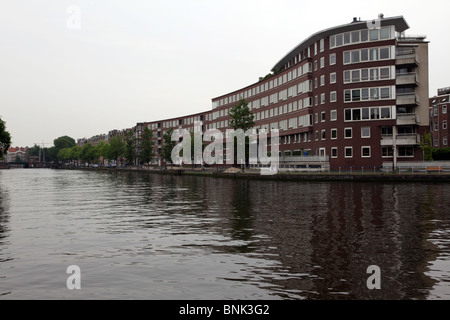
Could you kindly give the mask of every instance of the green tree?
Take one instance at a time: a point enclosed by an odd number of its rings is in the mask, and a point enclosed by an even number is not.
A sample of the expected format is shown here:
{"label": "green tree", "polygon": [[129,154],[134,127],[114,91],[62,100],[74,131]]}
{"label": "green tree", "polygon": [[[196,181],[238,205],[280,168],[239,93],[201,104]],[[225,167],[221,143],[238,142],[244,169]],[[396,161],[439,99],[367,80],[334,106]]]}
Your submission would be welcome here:
{"label": "green tree", "polygon": [[422,136],[420,144],[420,146],[423,152],[424,161],[432,161],[433,159],[433,151],[434,149],[432,143],[431,133],[424,133]]}
{"label": "green tree", "polygon": [[0,117],[0,159],[3,159],[3,156],[7,154],[7,152],[11,145],[11,137],[9,132],[7,131],[6,130],[6,124]]}
{"label": "green tree", "polygon": [[90,163],[97,159],[97,157],[96,148],[90,143],[88,143],[82,147],[79,155],[80,159],[88,163]]}
{"label": "green tree", "polygon": [[165,160],[166,163],[170,162],[171,163],[172,162],[171,155],[172,151],[176,145],[177,142],[171,139],[173,131],[175,131],[171,127],[163,136],[163,144],[161,152],[162,159]]}
{"label": "green tree", "polygon": [[118,161],[118,159],[124,155],[125,149],[125,143],[123,140],[122,136],[118,135],[115,136],[109,139],[109,146],[107,149],[107,156],[106,154],[107,159],[112,160]]}
{"label": "green tree", "polygon": [[239,102],[234,106],[230,109],[229,116],[232,118],[229,122],[230,125],[234,130],[241,129],[245,132],[250,129],[255,125],[253,113],[249,109],[247,101],[242,97]]}
{"label": "green tree", "polygon": [[[230,110],[229,115],[231,118],[230,122],[230,126],[235,130],[242,129],[244,133],[250,129],[254,127],[255,123],[253,114],[248,106],[248,102],[242,97],[239,102],[234,106]],[[247,166],[249,157],[249,137],[245,136],[245,160]],[[237,157],[237,142],[234,138],[234,162],[236,165],[238,160]]]}
{"label": "green tree", "polygon": [[141,139],[141,146],[140,159],[144,164],[146,163],[150,163],[152,158],[154,157],[155,153],[154,149],[155,143],[153,140],[154,134],[152,130],[151,130],[147,127],[145,127],[142,134]]}
{"label": "green tree", "polygon": [[98,158],[103,158],[103,160],[108,159],[107,155],[109,154],[109,147],[110,147],[109,143],[103,142],[105,141],[101,141],[97,144],[96,149],[96,153]]}
{"label": "green tree", "polygon": [[127,164],[134,164],[134,162],[136,158],[136,138],[133,131],[129,131],[126,133],[125,142],[126,143],[125,148],[124,157],[126,158]]}

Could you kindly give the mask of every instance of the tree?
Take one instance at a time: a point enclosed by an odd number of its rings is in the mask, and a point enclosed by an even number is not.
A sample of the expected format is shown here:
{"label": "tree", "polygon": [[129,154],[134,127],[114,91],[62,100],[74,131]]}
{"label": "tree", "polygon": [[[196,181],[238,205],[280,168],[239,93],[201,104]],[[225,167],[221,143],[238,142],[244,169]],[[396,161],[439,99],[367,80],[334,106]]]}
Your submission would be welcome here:
{"label": "tree", "polygon": [[133,132],[134,131],[128,131],[126,134],[125,141],[126,145],[125,146],[125,150],[124,155],[128,164],[133,164],[135,160],[136,156],[136,138]]}
{"label": "tree", "polygon": [[72,138],[67,136],[63,136],[54,140],[54,145],[57,149],[58,151],[61,149],[66,148],[70,148],[76,145],[75,140]]}
{"label": "tree", "polygon": [[79,158],[84,161],[90,163],[98,158],[97,156],[96,149],[92,144],[88,143],[81,148],[79,155]]}
{"label": "tree", "polygon": [[433,148],[431,134],[429,133],[424,133],[421,139],[420,146],[423,152],[424,161],[432,161],[433,159]]}
{"label": "tree", "polygon": [[124,155],[125,149],[125,143],[123,140],[122,136],[118,135],[115,136],[109,139],[109,146],[107,149],[107,153],[106,155],[107,159],[112,160],[117,160]]}
{"label": "tree", "polygon": [[163,144],[161,152],[162,159],[167,163],[172,161],[171,156],[172,151],[176,145],[176,141],[172,141],[171,136],[172,138],[173,128],[170,128],[163,136]]}
{"label": "tree", "polygon": [[[242,129],[245,134],[249,129],[253,128],[255,124],[254,119],[254,115],[249,109],[247,101],[242,97],[239,102],[234,106],[230,110],[229,115],[232,119],[229,121],[230,125],[235,131],[241,129]],[[245,161],[247,165],[249,158],[249,138],[247,135],[245,138]],[[234,138],[234,154],[235,164],[238,161],[237,156],[237,142]]]}
{"label": "tree", "polygon": [[245,132],[250,129],[255,125],[253,113],[249,109],[247,101],[242,97],[239,102],[234,106],[230,110],[229,115],[232,119],[229,122],[230,125],[234,130],[241,129]]}
{"label": "tree", "polygon": [[147,127],[145,127],[143,131],[141,139],[142,139],[141,144],[140,160],[145,164],[146,163],[150,163],[155,154],[154,149],[155,142],[153,140],[154,133]]}
{"label": "tree", "polygon": [[3,156],[7,154],[7,152],[11,145],[11,137],[8,131],[6,131],[6,124],[0,117],[0,159],[3,159]]}

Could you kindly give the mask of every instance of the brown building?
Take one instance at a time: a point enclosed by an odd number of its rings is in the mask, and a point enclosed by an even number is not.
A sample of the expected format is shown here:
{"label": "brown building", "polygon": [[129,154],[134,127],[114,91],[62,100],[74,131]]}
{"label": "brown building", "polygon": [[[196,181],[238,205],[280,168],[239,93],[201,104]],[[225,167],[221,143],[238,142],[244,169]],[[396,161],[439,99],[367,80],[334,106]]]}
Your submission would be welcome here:
{"label": "brown building", "polygon": [[279,143],[282,166],[295,160],[297,165],[313,161],[327,164],[333,169],[353,167],[381,168],[385,164],[396,165],[398,161],[419,161],[424,158],[420,146],[420,137],[429,127],[428,96],[428,43],[425,36],[405,36],[404,32],[410,27],[403,17],[384,18],[381,14],[377,20],[364,22],[355,18],[351,23],[327,29],[316,33],[303,41],[276,63],[267,76],[248,86],[212,99],[212,110],[197,114],[159,121],[138,123],[135,128],[138,140],[145,125],[155,132],[155,147],[160,155],[164,133],[169,129],[191,129],[197,120],[203,123],[202,130],[218,129],[224,132],[229,128],[229,110],[242,98],[246,99],[254,115],[257,129],[280,129]]}
{"label": "brown building", "polygon": [[438,90],[438,95],[429,99],[430,125],[430,129],[433,147],[436,148],[446,148],[450,146],[448,140],[450,136],[449,127],[448,110],[450,95],[450,87],[445,88]]}

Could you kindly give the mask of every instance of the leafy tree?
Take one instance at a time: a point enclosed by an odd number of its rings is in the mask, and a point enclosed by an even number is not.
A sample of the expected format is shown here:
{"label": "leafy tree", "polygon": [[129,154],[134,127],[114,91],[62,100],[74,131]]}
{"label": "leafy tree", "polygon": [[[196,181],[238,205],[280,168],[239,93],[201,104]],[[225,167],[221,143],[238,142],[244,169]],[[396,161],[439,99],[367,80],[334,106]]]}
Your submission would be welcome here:
{"label": "leafy tree", "polygon": [[145,127],[141,138],[142,139],[141,144],[140,160],[145,164],[146,163],[150,163],[151,159],[154,157],[155,153],[154,149],[155,143],[153,140],[154,133],[147,127]]}
{"label": "leafy tree", "polygon": [[126,134],[125,141],[126,143],[124,155],[128,164],[133,164],[136,157],[136,138],[133,132],[134,131],[128,131]]}
{"label": "leafy tree", "polygon": [[234,106],[230,109],[229,116],[232,118],[229,122],[230,125],[234,130],[241,129],[245,132],[250,129],[255,125],[253,113],[249,109],[247,101],[242,97],[239,102]]}
{"label": "leafy tree", "polygon": [[[231,118],[230,122],[230,126],[235,130],[242,129],[245,134],[249,129],[253,128],[255,124],[254,117],[253,113],[249,109],[247,101],[242,97],[239,102],[234,106],[230,110],[229,115]],[[249,137],[245,137],[245,160],[247,165],[249,158]],[[235,139],[234,144],[234,163],[237,164],[237,142]]]}
{"label": "leafy tree", "polygon": [[3,159],[3,156],[7,154],[7,152],[11,145],[11,137],[8,131],[6,131],[6,124],[0,117],[0,159]]}
{"label": "leafy tree", "polygon": [[423,152],[424,158],[423,160],[426,161],[432,161],[433,159],[433,153],[434,147],[433,149],[431,134],[429,133],[424,133],[421,140],[420,145],[421,148]]}
{"label": "leafy tree", "polygon": [[101,141],[97,144],[96,149],[96,154],[98,158],[108,159],[110,144],[103,141]]}
{"label": "leafy tree", "polygon": [[96,149],[92,144],[88,143],[87,144],[82,147],[79,155],[80,159],[86,162],[90,163],[98,158],[97,157]]}
{"label": "leafy tree", "polygon": [[118,135],[117,135],[109,139],[109,146],[107,149],[107,153],[106,155],[107,159],[112,160],[117,160],[124,155],[125,151],[125,143],[123,140],[122,136]]}
{"label": "leafy tree", "polygon": [[166,163],[172,161],[171,156],[172,151],[176,145],[176,141],[172,141],[171,139],[173,131],[175,131],[171,127],[163,136],[163,144],[161,152],[162,158]]}
{"label": "leafy tree", "polygon": [[55,139],[53,143],[56,148],[58,151],[64,148],[70,148],[76,145],[75,140],[72,138],[67,136],[63,136],[56,139]]}

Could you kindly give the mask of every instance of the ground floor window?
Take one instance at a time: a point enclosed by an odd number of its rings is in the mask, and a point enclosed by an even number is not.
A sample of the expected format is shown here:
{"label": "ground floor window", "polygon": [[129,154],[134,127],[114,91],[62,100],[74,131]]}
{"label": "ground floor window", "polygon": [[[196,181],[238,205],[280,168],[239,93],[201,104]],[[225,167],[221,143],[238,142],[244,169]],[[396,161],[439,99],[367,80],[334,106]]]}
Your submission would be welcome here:
{"label": "ground floor window", "polygon": [[371,156],[371,147],[369,146],[367,147],[362,147],[361,152],[361,156],[364,158],[370,158]]}
{"label": "ground floor window", "polygon": [[413,157],[414,155],[414,148],[412,147],[398,147],[398,156],[401,157]]}
{"label": "ground floor window", "polygon": [[393,148],[391,147],[383,147],[382,150],[382,157],[393,157]]}
{"label": "ground floor window", "polygon": [[337,158],[338,156],[338,151],[337,147],[333,147],[331,150],[331,157],[333,158]]}
{"label": "ground floor window", "polygon": [[353,156],[353,148],[351,147],[345,147],[345,157],[348,158],[352,158]]}

